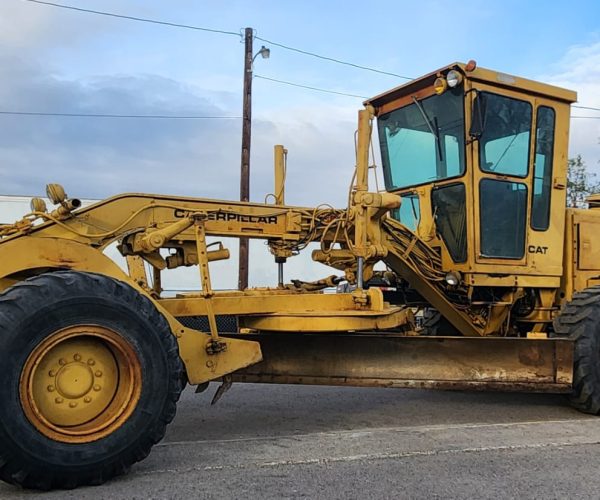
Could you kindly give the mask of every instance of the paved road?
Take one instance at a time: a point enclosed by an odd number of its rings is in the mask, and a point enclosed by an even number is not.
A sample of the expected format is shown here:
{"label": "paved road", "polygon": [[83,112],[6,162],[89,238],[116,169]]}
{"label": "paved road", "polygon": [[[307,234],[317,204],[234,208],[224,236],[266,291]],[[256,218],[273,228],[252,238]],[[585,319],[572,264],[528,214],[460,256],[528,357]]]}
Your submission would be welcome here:
{"label": "paved road", "polygon": [[188,389],[183,395],[177,416],[163,442],[128,475],[98,487],[43,494],[23,491],[0,483],[0,498],[83,498],[362,498],[521,498],[598,497],[600,493],[600,418],[588,417],[570,408],[561,396],[421,391],[415,390],[252,385],[236,384],[215,407],[208,406],[216,385],[200,396]]}

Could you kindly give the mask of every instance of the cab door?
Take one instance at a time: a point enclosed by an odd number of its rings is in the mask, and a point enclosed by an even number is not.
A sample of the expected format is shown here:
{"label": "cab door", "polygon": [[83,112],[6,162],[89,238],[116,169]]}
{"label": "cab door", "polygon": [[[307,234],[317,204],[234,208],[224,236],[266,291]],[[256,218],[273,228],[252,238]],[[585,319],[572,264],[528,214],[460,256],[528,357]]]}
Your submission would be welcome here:
{"label": "cab door", "polygon": [[473,105],[471,134],[478,139],[473,142],[475,166],[473,176],[475,191],[475,220],[479,235],[475,239],[475,261],[479,263],[503,265],[503,264],[527,266],[527,244],[531,183],[530,175],[533,111],[533,103],[520,95],[509,92],[500,94],[484,87],[477,90]]}

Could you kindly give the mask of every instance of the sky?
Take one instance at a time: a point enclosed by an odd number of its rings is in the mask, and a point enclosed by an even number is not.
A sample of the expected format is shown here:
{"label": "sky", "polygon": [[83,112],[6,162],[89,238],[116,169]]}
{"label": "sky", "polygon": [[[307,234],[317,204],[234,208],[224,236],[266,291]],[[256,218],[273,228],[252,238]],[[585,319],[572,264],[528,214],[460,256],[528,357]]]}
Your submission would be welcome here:
{"label": "sky", "polygon": [[[362,99],[310,90],[265,80],[261,76],[343,93],[369,97],[406,82],[403,78],[362,70],[285,49],[278,44],[408,77],[417,77],[455,61],[477,60],[479,66],[562,86],[578,91],[580,105],[600,108],[600,4],[596,1],[521,0],[457,1],[430,0],[357,2],[353,0],[316,1],[80,0],[55,0],[66,5],[232,32],[227,34],[165,26],[79,12],[18,0],[0,0],[0,111],[121,114],[162,114],[239,117],[242,111],[243,45],[240,33],[252,26],[256,36],[273,42],[254,41],[255,53],[263,43],[271,49],[270,59],[257,58],[254,67],[251,171],[251,201],[262,201],[272,190],[273,144],[284,144],[289,151],[286,202],[310,207],[324,202],[343,207],[354,164],[354,130]],[[63,183],[71,197],[100,198],[121,192],[152,192],[223,199],[238,199],[241,134],[241,119],[169,120],[13,116],[0,114],[0,195],[41,195],[47,182]],[[581,153],[590,170],[600,173],[600,119],[576,118],[571,125],[571,156]],[[277,274],[261,242],[254,242],[252,251],[263,256],[251,262],[251,284],[262,284]],[[289,264],[289,272],[304,273],[305,260]],[[600,116],[598,111],[573,109],[575,116]],[[224,272],[223,287],[234,284],[233,273]],[[328,272],[321,267],[314,277]]]}

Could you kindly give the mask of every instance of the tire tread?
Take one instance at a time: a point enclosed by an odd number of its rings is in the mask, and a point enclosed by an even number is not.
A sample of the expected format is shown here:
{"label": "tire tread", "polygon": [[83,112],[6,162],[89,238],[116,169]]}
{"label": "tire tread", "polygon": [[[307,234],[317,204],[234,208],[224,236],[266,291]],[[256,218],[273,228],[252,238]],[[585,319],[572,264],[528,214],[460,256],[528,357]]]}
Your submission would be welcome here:
{"label": "tire tread", "polygon": [[600,414],[600,330],[599,326],[600,316],[600,286],[594,286],[573,294],[572,300],[563,307],[560,314],[553,322],[553,337],[567,337],[575,340],[573,378],[573,389],[569,398],[571,405],[583,412],[597,415]]}
{"label": "tire tread", "polygon": [[165,318],[156,308],[150,300],[125,283],[99,274],[70,271],[57,271],[36,276],[16,284],[0,294],[0,336],[16,318],[26,317],[37,304],[43,303],[52,296],[60,295],[66,288],[75,293],[86,293],[93,289],[121,301],[125,300],[133,302],[135,309],[156,327],[156,331],[167,358],[168,374],[168,393],[160,416],[146,433],[112,462],[100,464],[91,471],[81,472],[75,471],[51,475],[41,470],[29,470],[27,464],[18,462],[16,458],[7,456],[0,441],[0,480],[28,488],[45,490],[57,488],[70,489],[85,485],[98,485],[111,478],[126,473],[132,464],[141,460],[149,454],[152,446],[163,438],[167,426],[174,418],[176,411],[176,405],[184,385],[184,368],[178,352],[178,345]]}

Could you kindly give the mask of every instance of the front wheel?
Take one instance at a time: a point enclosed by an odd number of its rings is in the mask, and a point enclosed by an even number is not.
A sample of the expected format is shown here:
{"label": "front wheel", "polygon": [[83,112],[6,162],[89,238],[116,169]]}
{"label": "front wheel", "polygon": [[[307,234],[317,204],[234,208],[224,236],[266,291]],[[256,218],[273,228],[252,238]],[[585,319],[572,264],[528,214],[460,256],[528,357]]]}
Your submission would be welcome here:
{"label": "front wheel", "polygon": [[60,271],[34,277],[12,287],[0,295],[0,351],[3,357],[0,369],[0,478],[7,482],[37,489],[70,488],[87,484],[98,484],[129,469],[131,464],[146,457],[152,446],[163,437],[166,427],[174,416],[176,403],[182,389],[183,367],[178,354],[177,344],[165,319],[148,299],[126,284],[101,275],[69,271]]}

